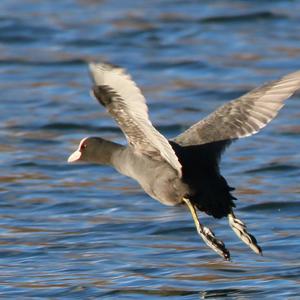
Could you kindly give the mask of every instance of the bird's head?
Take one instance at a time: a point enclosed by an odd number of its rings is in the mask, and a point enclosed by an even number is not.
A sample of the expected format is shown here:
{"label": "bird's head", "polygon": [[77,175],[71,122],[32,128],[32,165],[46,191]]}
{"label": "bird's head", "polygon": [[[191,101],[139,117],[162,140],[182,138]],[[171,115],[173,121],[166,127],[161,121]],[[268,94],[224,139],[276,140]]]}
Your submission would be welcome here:
{"label": "bird's head", "polygon": [[77,161],[105,164],[109,163],[109,159],[111,154],[107,146],[111,143],[112,142],[110,142],[98,137],[88,137],[81,140],[78,147],[76,151],[75,151],[69,156],[68,161],[70,163],[79,162]]}

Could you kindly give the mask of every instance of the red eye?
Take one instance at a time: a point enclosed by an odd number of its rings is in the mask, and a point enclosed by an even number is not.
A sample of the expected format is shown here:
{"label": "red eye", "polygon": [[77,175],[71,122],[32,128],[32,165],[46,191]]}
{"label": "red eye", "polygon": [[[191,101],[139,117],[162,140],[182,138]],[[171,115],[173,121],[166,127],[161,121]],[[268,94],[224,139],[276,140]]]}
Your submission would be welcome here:
{"label": "red eye", "polygon": [[81,146],[81,150],[84,149],[88,148],[87,147],[87,144],[83,143]]}

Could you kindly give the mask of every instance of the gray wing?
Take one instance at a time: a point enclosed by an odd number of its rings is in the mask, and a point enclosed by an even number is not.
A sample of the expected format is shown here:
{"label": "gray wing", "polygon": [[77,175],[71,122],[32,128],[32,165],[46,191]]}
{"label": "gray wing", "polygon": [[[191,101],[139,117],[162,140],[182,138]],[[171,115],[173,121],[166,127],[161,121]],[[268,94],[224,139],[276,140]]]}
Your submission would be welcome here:
{"label": "gray wing", "polygon": [[264,127],[276,116],[278,112],[284,105],[284,101],[300,88],[300,71],[298,71],[287,75],[278,80],[266,84],[253,90],[239,98],[231,101],[222,106],[204,119],[195,124],[174,139],[174,141],[181,145],[194,145],[226,140],[231,140],[248,136],[254,134]]}
{"label": "gray wing", "polygon": [[110,114],[116,121],[125,135],[129,144],[137,154],[142,154],[150,156],[154,159],[167,161],[178,173],[181,177],[181,165],[174,151],[166,138],[155,129],[149,119],[148,110],[145,99],[140,90],[128,74],[121,68],[107,64],[101,63],[90,63],[89,66],[91,74],[95,84],[93,88],[92,92],[96,99],[107,109]]}

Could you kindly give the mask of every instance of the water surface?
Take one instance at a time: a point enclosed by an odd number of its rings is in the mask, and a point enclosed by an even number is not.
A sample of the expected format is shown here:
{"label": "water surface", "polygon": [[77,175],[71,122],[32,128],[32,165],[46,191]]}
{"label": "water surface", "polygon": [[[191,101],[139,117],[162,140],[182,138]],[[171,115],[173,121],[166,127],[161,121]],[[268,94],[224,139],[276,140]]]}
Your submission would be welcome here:
{"label": "water surface", "polygon": [[97,299],[197,299],[201,298],[258,299],[297,299],[300,294],[299,180],[300,176],[300,95],[294,96],[271,124],[257,136],[238,141],[227,150],[222,162],[223,173],[231,185],[235,186],[238,203],[237,215],[244,220],[263,248],[265,256],[257,256],[236,238],[225,220],[217,221],[202,215],[203,222],[212,228],[231,250],[232,262],[225,262],[203,244],[197,235],[190,215],[186,209],[166,207],[148,197],[133,181],[118,174],[109,168],[91,165],[68,165],[66,160],[83,136],[97,135],[119,142],[126,143],[117,126],[97,103],[89,97],[90,82],[85,61],[103,60],[127,67],[144,92],[148,100],[152,121],[163,134],[173,137],[226,101],[239,96],[258,85],[300,68],[300,3],[296,1],[136,1],[94,1],[66,0],[60,1],[2,0],[0,4],[0,86],[1,90],[0,131],[0,158],[1,164],[0,187],[0,294],[2,298]]}

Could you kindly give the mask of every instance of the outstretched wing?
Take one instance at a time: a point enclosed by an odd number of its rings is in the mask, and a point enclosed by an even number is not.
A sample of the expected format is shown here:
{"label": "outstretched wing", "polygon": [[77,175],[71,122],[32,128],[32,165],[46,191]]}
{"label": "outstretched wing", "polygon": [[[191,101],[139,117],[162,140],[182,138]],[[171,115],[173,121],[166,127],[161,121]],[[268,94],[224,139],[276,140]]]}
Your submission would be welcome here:
{"label": "outstretched wing", "polygon": [[300,71],[298,71],[287,75],[278,80],[266,84],[253,90],[239,98],[231,101],[220,107],[214,112],[204,119],[195,124],[173,140],[182,146],[202,144],[219,141],[225,141],[229,142],[234,139],[245,137],[254,134],[264,127],[276,116],[278,112],[284,105],[284,101],[300,88]]}
{"label": "outstretched wing", "polygon": [[167,139],[155,129],[149,119],[148,110],[145,99],[140,90],[128,74],[121,68],[107,64],[101,63],[90,63],[89,66],[94,83],[92,92],[96,99],[107,109],[110,114],[116,121],[127,138],[129,145],[133,147],[136,153],[150,156],[154,159],[167,161],[178,173],[181,177],[181,166],[176,155]]}

